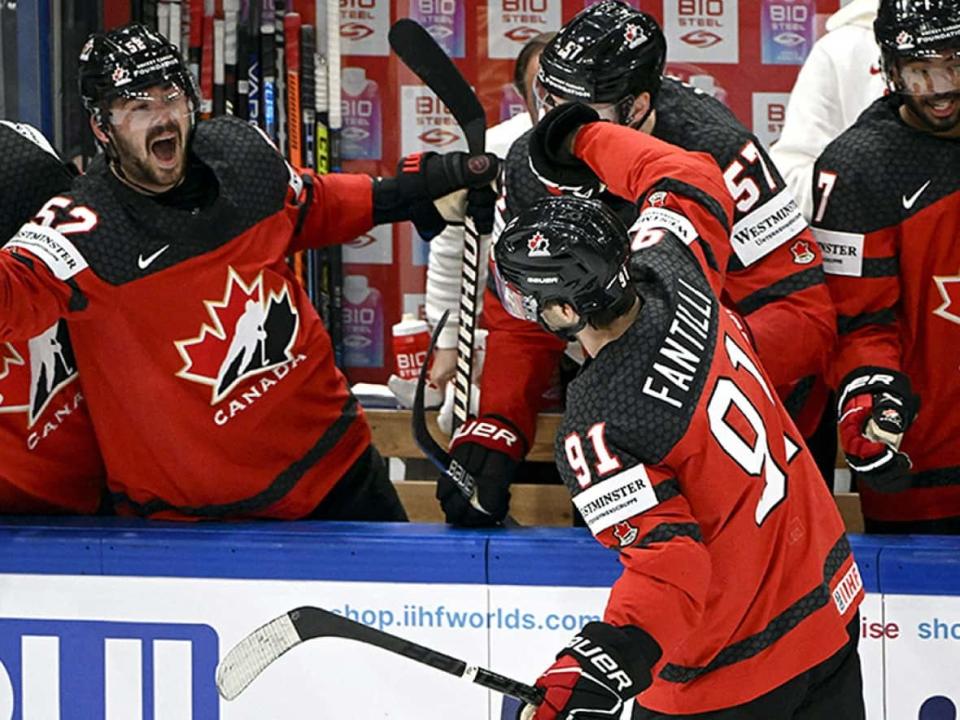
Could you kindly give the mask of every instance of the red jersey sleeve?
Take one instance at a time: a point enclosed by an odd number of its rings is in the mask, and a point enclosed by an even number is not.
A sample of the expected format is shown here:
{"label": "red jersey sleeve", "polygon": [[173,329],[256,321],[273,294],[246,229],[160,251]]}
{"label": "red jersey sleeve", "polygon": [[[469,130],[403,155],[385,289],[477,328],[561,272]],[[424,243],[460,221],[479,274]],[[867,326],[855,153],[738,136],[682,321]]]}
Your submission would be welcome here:
{"label": "red jersey sleeve", "polygon": [[483,325],[488,331],[484,369],[481,375],[480,411],[482,415],[498,415],[511,421],[524,434],[528,449],[534,438],[537,414],[541,408],[542,397],[548,388],[567,344],[538,325],[509,315],[494,292],[488,287],[485,292],[482,314]]}
{"label": "red jersey sleeve", "polygon": [[828,288],[836,307],[838,331],[837,353],[827,373],[827,380],[834,388],[850,372],[862,366],[878,366],[901,371],[901,329],[898,313],[901,297],[897,227],[870,228],[869,198],[861,197],[861,187],[856,176],[834,167],[826,154],[817,165],[815,177],[819,178],[814,195],[815,203],[814,233],[823,253]]}
{"label": "red jersey sleeve", "polygon": [[733,202],[716,161],[705,153],[687,151],[634,129],[601,122],[584,126],[577,135],[574,150],[576,156],[588,164],[614,194],[627,199],[642,201],[640,216],[631,231],[634,251],[642,249],[652,230],[662,229],[671,231],[694,251],[714,290],[719,294],[724,282],[725,269],[731,252],[729,238],[732,226]]}
{"label": "red jersey sleeve", "polygon": [[[641,463],[627,468],[575,496],[574,502],[588,521],[598,541],[607,547],[619,551],[623,572],[612,587],[604,616],[605,621],[618,625],[635,625],[646,631],[658,642],[666,658],[698,625],[704,610],[710,582],[711,568],[710,555],[703,542],[701,529],[686,498],[681,494],[676,476],[665,467],[645,465]],[[649,509],[623,518],[594,511],[593,505],[599,506],[614,488],[622,487],[628,493],[639,487],[637,497],[646,497]],[[606,441],[612,458],[627,458],[630,454],[612,446],[609,436]]]}
{"label": "red jersey sleeve", "polygon": [[83,273],[91,273],[84,258],[67,236],[51,227],[33,222],[25,224],[0,252],[0,341],[27,340],[46,330],[60,318],[69,315],[72,311],[81,312],[88,302],[77,285],[77,276]]}
{"label": "red jersey sleeve", "polygon": [[[806,376],[822,374],[836,342],[836,312],[825,281],[821,252],[808,227],[747,268],[733,258],[727,273],[725,287],[725,299],[742,315],[750,330],[753,341],[764,367],[776,387],[787,386]],[[789,338],[792,352],[783,352],[784,338]]]}
{"label": "red jersey sleeve", "polygon": [[373,181],[369,176],[361,174],[342,174],[318,175],[311,169],[299,170],[300,184],[292,179],[286,209],[294,226],[294,234],[291,243],[291,251],[346,243],[368,231],[373,225]]}

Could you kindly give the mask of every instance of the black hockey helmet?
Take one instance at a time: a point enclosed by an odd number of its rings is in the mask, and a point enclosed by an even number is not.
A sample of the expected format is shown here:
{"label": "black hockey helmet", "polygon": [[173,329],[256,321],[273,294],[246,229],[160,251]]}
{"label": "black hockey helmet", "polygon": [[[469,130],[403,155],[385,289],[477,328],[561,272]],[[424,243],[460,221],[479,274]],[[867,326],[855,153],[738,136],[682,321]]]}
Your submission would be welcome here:
{"label": "black hockey helmet", "polygon": [[620,122],[626,122],[625,113],[635,98],[643,92],[650,93],[652,106],[661,84],[666,54],[666,40],[660,27],[652,17],[618,0],[603,0],[582,11],[563,27],[556,37],[547,45],[541,56],[537,82],[544,91],[559,98],[597,104],[615,103],[621,108]]}
{"label": "black hockey helmet", "polygon": [[79,81],[80,96],[87,111],[94,115],[100,125],[107,120],[103,113],[108,104],[117,97],[132,96],[150,87],[172,83],[186,94],[191,104],[194,116],[199,110],[199,96],[195,81],[177,47],[160,34],[139,23],[132,23],[105,33],[96,33],[90,36],[80,52]]}
{"label": "black hockey helmet", "polygon": [[874,23],[875,38],[881,49],[885,75],[892,82],[891,70],[899,59],[919,59],[937,56],[945,52],[960,50],[960,0],[880,0],[877,18]]}
{"label": "black hockey helmet", "polygon": [[[539,322],[550,331],[570,339],[589,322],[596,320],[598,316],[611,319],[623,314],[630,308],[635,297],[627,269],[630,243],[626,226],[612,210],[598,200],[563,196],[543,198],[521,211],[506,226],[494,247],[495,277],[499,294],[505,308],[510,314],[521,319]],[[580,324],[561,332],[545,325],[541,313],[547,305],[556,302],[569,305],[581,316]]]}

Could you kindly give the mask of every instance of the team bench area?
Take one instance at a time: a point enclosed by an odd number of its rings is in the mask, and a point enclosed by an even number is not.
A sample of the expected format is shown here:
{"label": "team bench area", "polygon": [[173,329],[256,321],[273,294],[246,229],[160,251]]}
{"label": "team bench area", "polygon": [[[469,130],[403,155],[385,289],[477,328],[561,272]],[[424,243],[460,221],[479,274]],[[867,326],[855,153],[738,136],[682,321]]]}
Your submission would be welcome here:
{"label": "team bench area", "polygon": [[[572,507],[568,491],[561,485],[517,483],[511,486],[511,514],[522,525],[557,526],[570,526],[572,522]],[[411,414],[409,410],[367,409],[366,413],[372,429],[374,444],[383,456],[405,460],[423,459],[424,455],[416,445],[411,430]],[[435,496],[435,478],[431,477],[420,479],[408,479],[397,483],[398,491],[411,520],[415,522],[442,522],[443,518]],[[533,445],[527,459],[531,461],[553,462],[553,441],[562,416],[558,414],[541,414],[538,419],[537,430]],[[837,493],[834,497],[849,532],[863,532],[863,522],[858,493]],[[437,412],[427,412],[427,420],[432,436],[445,448],[448,440],[436,424]],[[842,457],[838,456],[837,467],[844,467]]]}

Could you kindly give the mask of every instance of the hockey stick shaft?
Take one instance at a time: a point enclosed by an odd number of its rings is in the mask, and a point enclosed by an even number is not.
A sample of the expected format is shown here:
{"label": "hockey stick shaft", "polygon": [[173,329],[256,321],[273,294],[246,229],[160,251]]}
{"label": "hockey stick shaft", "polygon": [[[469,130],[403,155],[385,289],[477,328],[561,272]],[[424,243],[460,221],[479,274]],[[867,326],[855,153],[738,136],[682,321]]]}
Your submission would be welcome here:
{"label": "hockey stick shaft", "polygon": [[[464,133],[471,154],[482,154],[485,147],[485,112],[474,92],[449,57],[426,30],[413,20],[405,18],[395,23],[389,33],[390,46],[401,59],[437,96],[454,116]],[[471,393],[479,287],[480,248],[486,246],[485,239],[478,234],[474,217],[465,217],[465,230],[459,302],[460,307],[456,367],[454,379],[454,429],[465,422],[470,415]]]}
{"label": "hockey stick shaft", "polygon": [[306,606],[291,611],[262,626],[243,639],[227,653],[217,669],[217,685],[219,693],[227,700],[233,700],[261,673],[280,656],[305,641],[322,637],[335,637],[365,643],[396,654],[534,705],[539,705],[543,699],[543,693],[540,689],[477,666],[471,666],[464,661],[391,634],[370,627],[323,609]]}
{"label": "hockey stick shaft", "polygon": [[[331,172],[339,172],[341,168],[341,135],[342,125],[341,68],[341,41],[340,4],[339,0],[326,0],[325,8],[326,16],[328,91],[328,144],[329,166]],[[344,368],[343,303],[343,260],[342,245],[333,245],[328,248],[330,315],[329,330],[334,351],[336,366]]]}

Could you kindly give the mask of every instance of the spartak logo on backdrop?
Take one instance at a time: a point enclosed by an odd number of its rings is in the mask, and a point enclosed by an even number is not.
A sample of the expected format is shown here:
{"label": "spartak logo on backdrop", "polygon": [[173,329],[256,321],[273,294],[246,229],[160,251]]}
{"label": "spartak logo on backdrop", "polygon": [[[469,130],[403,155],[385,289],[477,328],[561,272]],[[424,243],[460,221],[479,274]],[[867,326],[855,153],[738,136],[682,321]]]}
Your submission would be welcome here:
{"label": "spartak logo on backdrop", "polygon": [[298,360],[293,351],[298,336],[299,314],[291,299],[289,286],[277,275],[269,286],[262,270],[248,284],[232,267],[228,269],[226,288],[222,298],[204,301],[206,316],[201,318],[197,336],[174,342],[185,364],[176,376],[211,387],[211,405],[216,405],[244,381],[263,374],[256,391],[265,392],[289,371],[285,366]]}
{"label": "spartak logo on backdrop", "polygon": [[[26,342],[0,343],[0,413],[26,413],[28,429],[34,425],[61,390],[77,378],[76,366],[65,323],[60,320],[42,333]],[[78,392],[76,397],[67,401],[63,407],[63,412],[69,415],[81,400]],[[59,421],[50,428],[59,426]]]}

